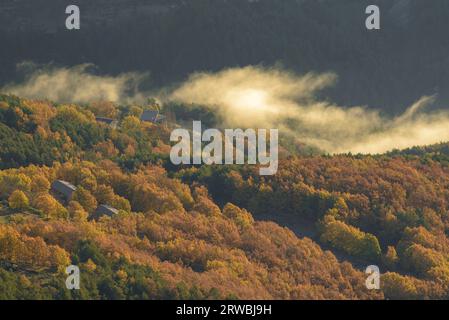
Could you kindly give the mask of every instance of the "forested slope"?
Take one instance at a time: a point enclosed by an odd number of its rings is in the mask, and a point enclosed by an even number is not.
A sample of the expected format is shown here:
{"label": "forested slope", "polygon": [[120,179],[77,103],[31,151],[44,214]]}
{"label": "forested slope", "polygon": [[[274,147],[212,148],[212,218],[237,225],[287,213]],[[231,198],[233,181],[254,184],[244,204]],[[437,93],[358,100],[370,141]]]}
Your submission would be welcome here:
{"label": "forested slope", "polygon": [[[64,105],[0,95],[0,163],[0,298],[107,299],[210,299],[219,298],[298,299],[449,298],[448,231],[449,168],[445,159],[447,145],[419,148],[377,156],[356,156],[352,155],[304,157],[290,154],[281,159],[278,173],[271,177],[259,177],[257,168],[244,166],[196,167],[172,167],[167,159],[169,148],[168,127],[139,121],[142,111],[156,106],[122,106],[101,102],[84,105]],[[68,291],[65,287],[65,267],[70,264],[80,265],[82,274],[81,291]],[[56,179],[67,181],[78,187],[70,202],[64,203],[49,188]],[[364,267],[372,264],[379,265],[382,275],[380,292],[366,290]],[[99,204],[107,204],[119,210],[117,215],[93,220],[93,214]],[[291,220],[313,231],[312,239],[302,237],[287,228]],[[94,120],[96,116],[108,116],[120,120],[117,130]],[[274,222],[278,214],[288,218],[282,227]]]}

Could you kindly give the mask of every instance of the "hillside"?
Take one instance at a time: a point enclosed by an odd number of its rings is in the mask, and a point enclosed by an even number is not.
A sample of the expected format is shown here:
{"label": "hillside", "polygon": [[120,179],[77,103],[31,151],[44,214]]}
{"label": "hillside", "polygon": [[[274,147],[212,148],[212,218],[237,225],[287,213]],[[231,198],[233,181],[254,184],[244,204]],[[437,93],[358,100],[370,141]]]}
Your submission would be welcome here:
{"label": "hillside", "polygon": [[[157,105],[131,106],[100,102],[83,105],[65,105],[4,95],[0,96],[0,278],[0,298],[93,299],[372,299],[390,298],[413,299],[429,298],[444,299],[449,298],[448,231],[449,168],[446,161],[432,155],[446,152],[447,145],[435,146],[427,152],[412,154],[408,151],[376,156],[300,156],[289,154],[282,158],[277,176],[260,177],[254,166],[174,167],[167,160],[169,127],[139,121],[143,109],[154,109]],[[80,265],[83,276],[80,291],[68,291],[64,285],[64,268],[70,264]],[[379,265],[382,272],[381,291],[366,290],[364,268],[371,264]],[[51,187],[55,180],[67,181],[77,188],[69,202],[62,201]],[[94,212],[99,204],[112,206],[118,210],[117,214],[94,219]],[[116,118],[119,122],[117,129],[96,121],[95,116]]]}

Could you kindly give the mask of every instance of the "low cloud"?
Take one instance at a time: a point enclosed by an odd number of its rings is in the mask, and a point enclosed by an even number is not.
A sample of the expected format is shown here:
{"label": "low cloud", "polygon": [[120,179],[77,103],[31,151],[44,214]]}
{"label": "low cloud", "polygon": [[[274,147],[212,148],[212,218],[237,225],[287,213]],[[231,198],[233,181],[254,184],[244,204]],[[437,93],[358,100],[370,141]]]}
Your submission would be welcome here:
{"label": "low cloud", "polygon": [[0,89],[1,92],[9,93],[28,98],[41,99],[48,99],[53,101],[62,102],[87,103],[94,101],[102,100],[114,102],[143,101],[144,95],[139,92],[138,87],[145,75],[134,73],[127,73],[116,76],[100,76],[92,74],[88,70],[95,67],[90,64],[83,64],[68,68],[59,68],[51,66],[37,66],[31,63],[24,63],[17,68],[22,69],[27,69],[28,73],[24,82],[17,84],[9,84]]}
{"label": "low cloud", "polygon": [[[449,113],[445,111],[426,111],[426,106],[431,105],[434,97],[423,97],[399,116],[391,117],[383,115],[377,110],[360,106],[339,106],[327,101],[320,101],[318,97],[319,91],[335,84],[337,76],[331,73],[299,75],[275,68],[246,67],[229,69],[216,73],[197,73],[190,76],[188,80],[176,87],[163,90],[160,98],[164,101],[174,101],[186,104],[201,104],[216,112],[224,122],[221,126],[229,128],[279,128],[280,137],[287,136],[330,153],[382,153],[390,150],[449,141]],[[88,71],[94,66],[85,64],[67,68],[58,68],[50,66],[38,67],[32,64],[24,64],[29,71],[24,83],[5,85],[0,91],[28,98],[47,99],[59,102],[87,103],[100,100],[124,103],[143,103],[149,94],[138,89],[146,74],[127,73],[116,76],[99,76]]]}
{"label": "low cloud", "polygon": [[225,70],[217,73],[196,73],[171,93],[169,99],[178,102],[199,104],[207,106],[219,114],[225,122],[223,125],[229,127],[276,128],[280,129],[280,136],[288,135],[298,140],[331,153],[382,153],[396,148],[401,149],[418,145],[427,145],[449,140],[449,113],[445,111],[426,112],[424,108],[433,102],[434,97],[424,97],[406,110],[402,115],[395,117],[382,116],[379,111],[359,106],[345,107],[316,99],[319,90],[333,85],[337,78],[335,74],[310,74],[299,76],[282,70],[248,67]]}

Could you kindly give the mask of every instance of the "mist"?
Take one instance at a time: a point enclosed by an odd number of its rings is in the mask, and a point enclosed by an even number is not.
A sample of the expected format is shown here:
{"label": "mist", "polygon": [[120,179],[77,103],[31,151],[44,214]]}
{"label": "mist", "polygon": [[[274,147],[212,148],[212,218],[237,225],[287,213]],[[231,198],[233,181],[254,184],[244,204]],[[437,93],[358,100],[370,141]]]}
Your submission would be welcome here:
{"label": "mist", "polygon": [[63,103],[86,103],[102,100],[128,104],[143,103],[150,95],[164,102],[179,102],[187,107],[191,104],[202,105],[208,108],[219,116],[224,121],[219,125],[223,128],[256,128],[279,129],[279,136],[293,138],[298,142],[313,146],[331,154],[348,153],[376,154],[398,149],[449,141],[449,112],[444,110],[430,111],[425,108],[431,105],[436,97],[424,96],[400,115],[395,117],[384,115],[378,110],[361,106],[341,106],[318,98],[320,90],[333,86],[338,80],[337,75],[332,73],[299,75],[277,68],[248,67],[227,69],[216,73],[196,73],[180,84],[155,90],[151,93],[139,91],[139,86],[147,75],[136,73],[127,73],[116,76],[101,76],[90,73],[91,64],[85,64],[67,68],[58,68],[50,66],[37,67],[33,65],[23,82],[6,85],[0,91],[34,99],[46,99]]}
{"label": "mist", "polygon": [[445,111],[426,111],[426,107],[432,104],[434,97],[424,96],[401,115],[394,117],[383,115],[377,110],[359,106],[339,106],[327,101],[321,101],[317,98],[319,91],[336,83],[337,74],[309,74],[301,76],[282,70],[252,67],[225,70],[217,73],[198,73],[193,75],[169,95],[171,100],[188,104],[194,103],[206,106],[221,116],[226,121],[223,125],[232,128],[278,128],[280,137],[288,136],[333,154],[340,153],[352,153],[373,154],[420,145],[427,145],[449,140],[449,113]]}
{"label": "mist", "polygon": [[46,65],[47,66],[39,66],[29,62],[20,64],[17,69],[27,69],[26,79],[21,83],[12,83],[0,88],[0,91],[31,99],[46,99],[63,103],[87,103],[101,100],[115,102],[135,102],[144,101],[144,95],[139,91],[138,87],[146,75],[135,73],[126,73],[115,76],[101,76],[93,74],[90,70],[96,67],[91,64],[85,64],[63,68]]}

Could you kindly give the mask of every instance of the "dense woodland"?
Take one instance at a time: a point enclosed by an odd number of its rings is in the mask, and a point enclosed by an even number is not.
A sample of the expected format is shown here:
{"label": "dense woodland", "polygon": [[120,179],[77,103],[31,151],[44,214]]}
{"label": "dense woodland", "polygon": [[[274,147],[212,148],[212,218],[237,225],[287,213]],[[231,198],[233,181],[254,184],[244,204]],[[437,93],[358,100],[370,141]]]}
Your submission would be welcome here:
{"label": "dense woodland", "polygon": [[[86,105],[63,105],[46,101],[36,101],[0,94],[0,299],[327,299],[449,299],[449,150],[447,144],[413,149],[374,156],[343,155],[337,156],[301,156],[291,152],[283,154],[277,175],[261,178],[255,166],[219,166],[173,167],[168,160],[169,147],[169,125],[141,122],[138,117],[146,109],[159,108],[152,100],[145,106],[121,106],[106,102],[96,102]],[[78,187],[70,202],[62,203],[50,189],[51,184],[59,178]],[[364,268],[372,264],[378,265],[382,272],[381,291],[366,290]],[[68,291],[65,287],[65,268],[72,263],[81,267],[81,290]],[[118,215],[92,220],[92,215],[99,204],[107,204],[119,210]],[[117,129],[96,121],[95,116],[110,117],[120,121]]]}
{"label": "dense woodland", "polygon": [[[449,2],[445,0],[419,0],[222,0],[77,0],[81,10],[81,30],[69,33],[65,28],[65,7],[73,2],[67,0],[3,0],[0,6],[0,37],[2,48],[0,52],[0,86],[17,79],[16,64],[27,60],[42,64],[53,63],[60,66],[72,66],[88,62],[98,66],[97,72],[101,74],[115,74],[132,71],[151,73],[145,84],[149,87],[170,85],[197,71],[216,71],[226,68],[253,65],[271,66],[278,64],[301,75],[308,72],[334,72],[340,77],[337,85],[322,94],[327,98],[344,106],[363,105],[382,109],[387,113],[399,113],[424,95],[438,94],[438,105],[442,107],[449,105],[449,72],[447,56],[449,49],[447,33],[449,25]],[[365,29],[366,6],[377,4],[381,10],[381,31],[369,32]]]}

